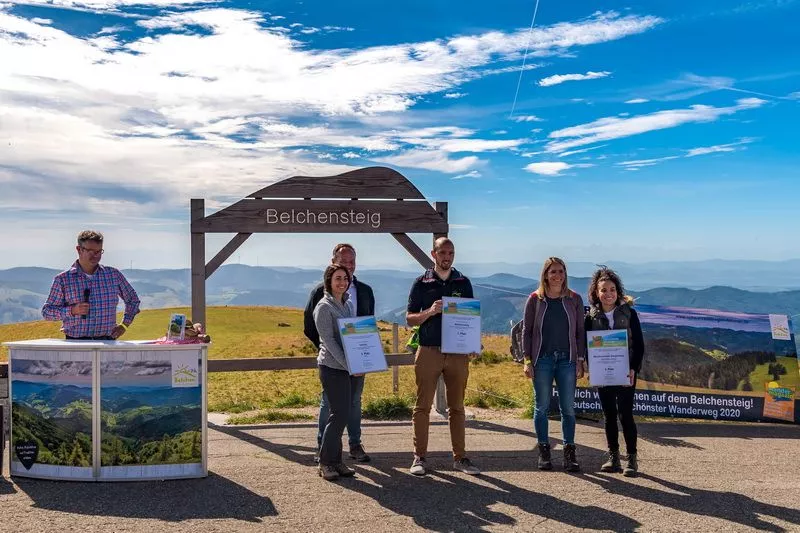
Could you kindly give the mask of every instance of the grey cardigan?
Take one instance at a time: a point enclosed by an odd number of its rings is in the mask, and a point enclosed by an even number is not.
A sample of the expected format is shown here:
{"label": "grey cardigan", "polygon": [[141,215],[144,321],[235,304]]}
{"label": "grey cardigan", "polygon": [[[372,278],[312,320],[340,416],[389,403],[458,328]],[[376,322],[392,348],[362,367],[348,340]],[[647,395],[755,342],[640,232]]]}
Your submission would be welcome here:
{"label": "grey cardigan", "polygon": [[330,294],[326,292],[314,309],[313,314],[314,322],[320,338],[319,354],[317,360],[318,364],[335,369],[347,371],[347,365],[342,342],[337,321],[338,318],[347,318],[353,316],[347,303],[348,293],[344,293],[344,302],[339,302]]}

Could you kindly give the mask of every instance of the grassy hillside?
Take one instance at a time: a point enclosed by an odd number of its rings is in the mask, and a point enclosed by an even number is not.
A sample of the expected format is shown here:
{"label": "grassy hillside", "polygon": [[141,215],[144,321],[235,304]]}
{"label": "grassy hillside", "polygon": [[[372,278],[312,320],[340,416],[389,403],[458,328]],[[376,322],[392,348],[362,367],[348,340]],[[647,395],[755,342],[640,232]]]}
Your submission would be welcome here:
{"label": "grassy hillside", "polygon": [[[208,356],[217,359],[251,357],[314,356],[316,351],[302,333],[302,310],[290,308],[264,307],[209,307],[207,311],[208,333],[213,337]],[[316,369],[286,371],[215,373],[209,374],[209,410],[237,412],[270,407],[297,407],[316,403],[321,389]],[[471,378],[468,386],[475,395],[479,389],[514,398],[520,404],[530,397],[529,385],[522,375],[520,366],[509,359],[490,365],[479,363],[471,365]],[[123,339],[153,339],[164,335],[171,313],[191,314],[187,307],[141,311]],[[0,342],[44,338],[62,338],[59,323],[39,321],[0,325]],[[363,402],[391,394],[391,371],[367,376]],[[508,336],[484,336],[484,349],[510,359]],[[415,389],[413,367],[400,367],[400,395],[411,395]],[[391,352],[391,323],[380,323],[386,351]],[[410,333],[407,328],[400,327],[400,346],[401,352]],[[0,349],[0,360],[7,360],[7,347]]]}

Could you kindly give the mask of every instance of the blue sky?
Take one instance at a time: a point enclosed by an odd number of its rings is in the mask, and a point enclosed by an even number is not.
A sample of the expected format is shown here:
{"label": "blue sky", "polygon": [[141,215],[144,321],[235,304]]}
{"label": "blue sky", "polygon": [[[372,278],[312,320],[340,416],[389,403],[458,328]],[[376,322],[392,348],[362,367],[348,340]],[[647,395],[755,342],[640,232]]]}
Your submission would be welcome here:
{"label": "blue sky", "polygon": [[[568,260],[636,262],[722,258],[778,260],[800,257],[797,247],[800,156],[796,123],[800,117],[800,50],[793,21],[800,20],[800,1],[576,2],[540,1],[533,31],[529,32],[535,1],[479,1],[205,2],[198,0],[80,0],[0,2],[0,222],[2,226],[0,268],[29,265],[63,267],[74,259],[74,234],[90,226],[106,233],[106,263],[143,268],[184,267],[189,265],[188,199],[204,197],[210,213],[280,179],[295,175],[330,175],[365,166],[386,165],[403,173],[432,201],[447,201],[459,260],[525,262],[559,254]],[[409,265],[410,259],[390,237],[382,235],[303,235],[254,235],[230,261],[265,265],[319,265],[327,260],[333,243],[344,238],[358,246],[360,266]],[[209,258],[227,241],[227,235],[208,237]],[[414,236],[427,249],[429,236]]]}

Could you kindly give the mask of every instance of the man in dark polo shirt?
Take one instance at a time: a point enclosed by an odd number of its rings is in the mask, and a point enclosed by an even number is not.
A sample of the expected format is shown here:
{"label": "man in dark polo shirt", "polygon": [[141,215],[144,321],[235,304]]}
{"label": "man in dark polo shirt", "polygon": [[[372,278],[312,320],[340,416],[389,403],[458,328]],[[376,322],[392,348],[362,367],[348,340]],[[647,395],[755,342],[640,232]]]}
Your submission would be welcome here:
{"label": "man in dark polo shirt", "polygon": [[435,263],[434,268],[428,270],[414,282],[410,292],[406,318],[409,326],[419,326],[419,347],[416,352],[415,369],[417,392],[412,421],[414,436],[414,459],[410,470],[411,474],[421,476],[426,474],[426,458],[429,432],[430,412],[439,376],[443,376],[445,382],[449,424],[455,469],[475,476],[481,472],[472,464],[465,451],[465,423],[464,396],[469,373],[469,356],[462,354],[441,353],[442,321],[442,297],[473,298],[473,290],[470,281],[452,266],[455,254],[454,244],[449,238],[441,237],[435,240],[431,254]]}

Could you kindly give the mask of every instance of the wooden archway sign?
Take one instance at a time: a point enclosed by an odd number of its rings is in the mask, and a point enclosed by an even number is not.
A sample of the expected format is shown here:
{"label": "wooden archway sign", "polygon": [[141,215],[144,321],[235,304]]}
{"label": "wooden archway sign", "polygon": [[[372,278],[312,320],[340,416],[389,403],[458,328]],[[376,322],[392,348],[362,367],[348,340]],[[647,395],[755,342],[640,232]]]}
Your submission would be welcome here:
{"label": "wooden archway sign", "polygon": [[[192,320],[206,324],[206,280],[254,233],[389,233],[426,269],[433,265],[430,255],[420,248],[406,233],[432,233],[434,239],[448,234],[447,202],[435,202],[432,206],[409,180],[395,170],[384,167],[368,167],[333,176],[323,177],[295,176],[266,187],[220,211],[206,217],[204,199],[191,199],[191,262]],[[234,237],[206,264],[205,233],[236,233]]]}

